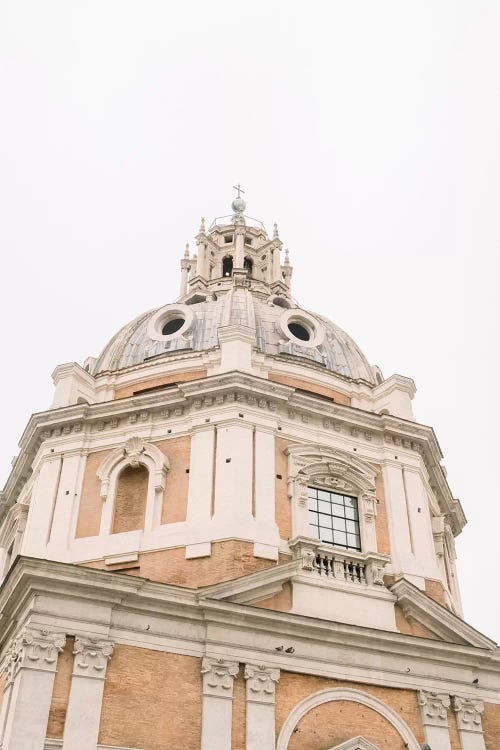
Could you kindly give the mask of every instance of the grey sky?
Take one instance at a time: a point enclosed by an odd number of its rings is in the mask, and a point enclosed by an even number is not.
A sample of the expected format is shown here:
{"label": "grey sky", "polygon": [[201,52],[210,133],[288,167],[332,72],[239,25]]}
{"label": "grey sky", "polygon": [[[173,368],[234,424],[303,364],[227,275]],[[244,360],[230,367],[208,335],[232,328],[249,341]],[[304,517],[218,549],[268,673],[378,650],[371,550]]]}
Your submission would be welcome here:
{"label": "grey sky", "polygon": [[499,461],[497,372],[500,134],[500,3],[476,0],[367,2],[168,2],[3,0],[0,6],[0,241],[2,252],[1,334],[3,355],[0,472],[2,485],[29,414],[49,406],[52,391],[50,375],[56,364],[96,355],[118,328],[142,311],[171,301],[178,295],[180,258],[185,243],[197,233],[200,217],[227,214],[236,180],[245,187],[249,214],[263,219],[269,230],[276,219],[295,268],[294,293],[303,305],[325,314],[345,328],[387,376],[396,371],[416,379],[416,418],[435,427],[444,455],[452,490],[462,500],[469,522],[457,544],[466,617],[479,629],[500,641],[500,610],[497,579],[500,518],[497,468]]}

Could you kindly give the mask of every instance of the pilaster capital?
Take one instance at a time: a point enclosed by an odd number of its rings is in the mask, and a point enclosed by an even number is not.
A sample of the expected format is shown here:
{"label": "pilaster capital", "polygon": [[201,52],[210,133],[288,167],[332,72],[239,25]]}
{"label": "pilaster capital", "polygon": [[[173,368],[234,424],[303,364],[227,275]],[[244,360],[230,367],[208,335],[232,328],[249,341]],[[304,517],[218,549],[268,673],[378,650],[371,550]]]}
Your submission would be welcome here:
{"label": "pilaster capital", "polygon": [[272,704],[275,702],[275,688],[280,676],[280,670],[277,668],[268,667],[264,665],[245,664],[244,677],[246,681],[246,690],[247,700],[252,702]]}
{"label": "pilaster capital", "polygon": [[57,668],[57,661],[58,655],[64,648],[66,641],[65,633],[51,631],[47,629],[27,627],[13,641],[2,664],[2,669],[7,675],[7,684],[13,682],[19,671],[24,668],[29,668],[44,671],[55,672]]}
{"label": "pilaster capital", "polygon": [[448,709],[451,705],[450,696],[445,693],[440,693],[431,691],[421,690],[419,693],[418,700],[420,707],[422,719],[424,726],[431,726],[448,727]]}
{"label": "pilaster capital", "polygon": [[203,694],[206,695],[227,698],[232,698],[233,692],[234,677],[239,673],[239,666],[238,662],[228,661],[222,658],[215,658],[205,656],[202,660],[202,666],[201,670],[203,677]]}
{"label": "pilaster capital", "polygon": [[458,696],[454,696],[453,705],[456,714],[459,731],[465,731],[482,733],[482,721],[481,717],[484,711],[484,702],[480,699]]}
{"label": "pilaster capital", "polygon": [[76,636],[73,652],[74,656],[73,675],[93,678],[104,679],[108,662],[112,655],[114,650],[114,645],[112,641],[87,638]]}

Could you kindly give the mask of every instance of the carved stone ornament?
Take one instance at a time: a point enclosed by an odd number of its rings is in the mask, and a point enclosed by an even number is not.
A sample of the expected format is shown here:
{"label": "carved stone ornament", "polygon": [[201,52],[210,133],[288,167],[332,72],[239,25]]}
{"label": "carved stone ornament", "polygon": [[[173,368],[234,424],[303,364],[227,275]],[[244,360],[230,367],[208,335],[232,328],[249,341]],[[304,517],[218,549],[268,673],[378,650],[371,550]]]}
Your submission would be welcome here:
{"label": "carved stone ornament", "polygon": [[73,674],[80,676],[100,678],[104,679],[107,664],[113,653],[114,645],[112,642],[104,640],[76,637],[73,653],[74,655],[74,663]]}
{"label": "carved stone ornament", "polygon": [[373,523],[375,519],[376,515],[377,503],[375,495],[372,493],[366,492],[361,493],[361,499],[363,507],[362,511],[364,514],[365,521],[368,523]]}
{"label": "carved stone ornament", "polygon": [[63,649],[66,642],[66,637],[64,633],[50,631],[44,628],[36,629],[27,627],[13,642],[1,667],[6,673],[8,683],[12,682],[21,668],[33,668],[46,671],[56,672],[58,655]]}
{"label": "carved stone ornament", "polygon": [[238,673],[240,665],[236,662],[227,661],[222,658],[203,657],[201,670],[203,677],[203,691],[204,695],[208,695],[227,698],[232,698],[234,678]]}
{"label": "carved stone ornament", "polygon": [[125,444],[124,450],[124,454],[128,456],[130,464],[133,468],[137,468],[140,464],[140,460],[141,454],[143,454],[145,450],[145,442],[142,438],[135,436],[128,439]]}
{"label": "carved stone ornament", "polygon": [[444,727],[448,727],[448,709],[451,705],[450,696],[445,693],[439,693],[430,691],[420,690],[418,699],[421,710],[422,720],[424,725],[428,725]]}
{"label": "carved stone ornament", "polygon": [[481,717],[484,711],[484,702],[479,699],[455,696],[453,706],[456,714],[459,731],[466,731],[482,733],[482,722]]}
{"label": "carved stone ornament", "polygon": [[272,668],[261,665],[245,664],[244,678],[247,682],[247,700],[260,703],[275,703],[275,687],[280,675],[280,670],[276,668]]}

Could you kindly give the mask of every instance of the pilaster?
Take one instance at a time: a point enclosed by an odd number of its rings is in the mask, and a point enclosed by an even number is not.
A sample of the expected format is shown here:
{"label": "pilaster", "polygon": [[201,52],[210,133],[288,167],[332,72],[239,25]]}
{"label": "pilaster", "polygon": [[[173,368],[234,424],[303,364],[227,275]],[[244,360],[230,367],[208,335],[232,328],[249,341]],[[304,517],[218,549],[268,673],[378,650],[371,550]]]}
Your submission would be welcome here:
{"label": "pilaster", "polygon": [[40,750],[44,745],[46,731],[59,652],[64,648],[66,638],[64,633],[50,631],[46,629],[29,627],[25,629],[13,642],[7,654],[3,667],[7,674],[7,681],[0,721],[0,747],[4,750]]}
{"label": "pilaster", "polygon": [[222,658],[203,657],[202,663],[203,687],[202,724],[201,750],[231,750],[232,716],[232,705],[234,678],[239,672],[239,663],[228,661]]}
{"label": "pilaster", "polygon": [[246,750],[274,750],[275,744],[275,689],[281,670],[263,665],[246,664],[244,674],[246,682]]}
{"label": "pilaster", "polygon": [[484,711],[484,701],[471,697],[454,696],[453,707],[456,715],[462,750],[486,750],[482,725],[482,715]]}
{"label": "pilaster", "polygon": [[73,671],[63,742],[63,750],[72,750],[77,747],[81,750],[95,750],[98,738],[102,701],[107,664],[113,653],[114,645],[111,641],[77,637],[75,641]]}
{"label": "pilaster", "polygon": [[419,702],[426,743],[434,750],[451,750],[448,719],[448,710],[451,704],[450,698],[449,694],[422,690],[419,693]]}

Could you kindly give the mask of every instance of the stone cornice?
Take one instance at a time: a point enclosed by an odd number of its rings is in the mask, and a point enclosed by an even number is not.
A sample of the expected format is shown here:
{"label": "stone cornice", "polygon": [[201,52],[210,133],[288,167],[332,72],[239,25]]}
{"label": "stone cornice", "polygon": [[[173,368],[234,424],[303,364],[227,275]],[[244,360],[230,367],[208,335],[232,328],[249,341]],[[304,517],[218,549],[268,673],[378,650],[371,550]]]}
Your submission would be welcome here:
{"label": "stone cornice", "polygon": [[[483,648],[410,636],[399,633],[361,627],[239,604],[198,597],[198,591],[148,581],[143,578],[32,558],[18,558],[0,592],[0,639],[6,650],[21,624],[37,627],[37,617],[51,623],[51,629],[82,637],[165,650],[175,648],[179,653],[204,654],[217,658],[222,656],[229,661],[244,661],[297,672],[340,676],[348,671],[348,679],[369,681],[394,686],[464,694],[473,680],[469,675],[479,675],[479,683],[475,690],[478,699],[498,703],[498,681],[500,677],[500,650],[494,646]],[[97,622],[89,621],[85,613],[85,600],[98,605],[101,613]],[[276,643],[294,643],[294,655],[276,653]],[[380,661],[380,654],[385,654],[383,666]],[[147,624],[154,623],[150,633]]]}
{"label": "stone cornice", "polygon": [[484,648],[493,650],[497,648],[496,643],[482,634],[448,609],[435,601],[407,580],[402,578],[393,584],[390,589],[396,596],[399,603],[406,615],[417,620],[439,637],[445,639],[460,639],[466,644],[480,648]]}
{"label": "stone cornice", "polygon": [[246,373],[234,371],[161,388],[156,391],[101,403],[73,405],[34,414],[30,419],[20,441],[20,452],[0,498],[0,519],[6,506],[14,502],[32,470],[33,461],[42,441],[50,437],[70,438],[81,432],[113,430],[126,420],[130,424],[148,424],[153,420],[184,416],[206,408],[240,403],[248,409],[254,407],[270,412],[277,417],[313,424],[327,430],[346,432],[350,437],[359,438],[416,452],[423,458],[430,477],[431,486],[437,495],[441,511],[448,515],[454,534],[459,533],[466,521],[459,502],[452,497],[440,462],[442,455],[432,427],[388,415],[380,415],[353,407],[328,402],[323,399],[296,391],[293,387],[283,385]]}

